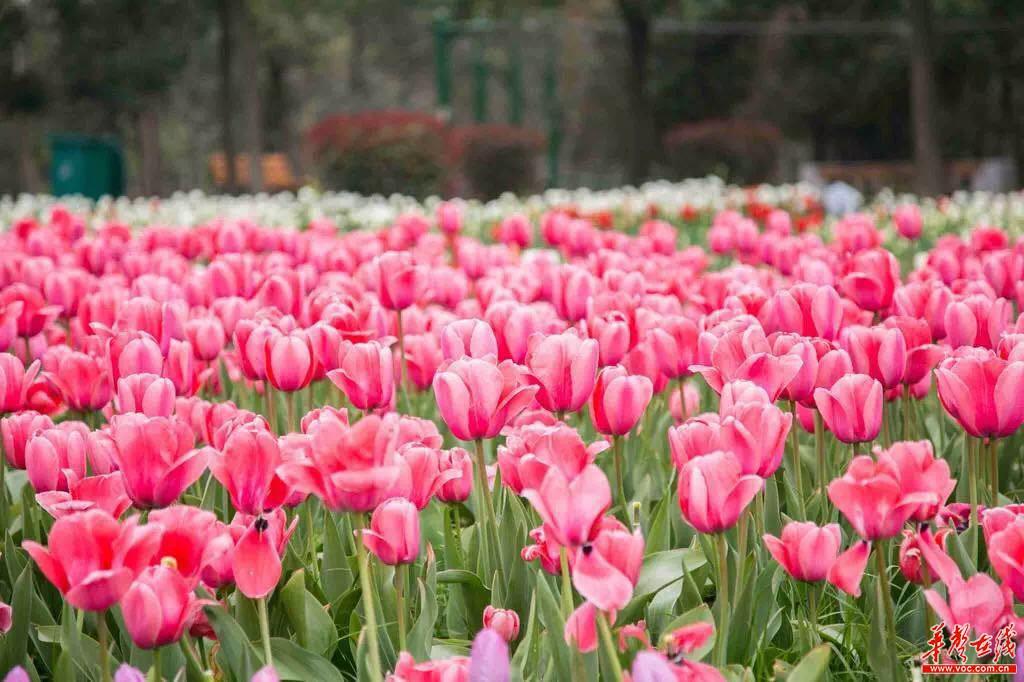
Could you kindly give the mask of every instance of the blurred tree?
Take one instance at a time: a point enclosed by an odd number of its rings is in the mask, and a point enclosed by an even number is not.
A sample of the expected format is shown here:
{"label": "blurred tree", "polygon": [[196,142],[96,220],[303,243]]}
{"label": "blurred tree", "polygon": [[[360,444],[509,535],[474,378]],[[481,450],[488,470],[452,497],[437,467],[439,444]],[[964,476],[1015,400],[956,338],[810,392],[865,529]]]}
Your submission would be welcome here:
{"label": "blurred tree", "polygon": [[9,2],[0,6],[0,115],[12,122],[16,132],[16,136],[19,184],[24,191],[39,191],[42,186],[34,156],[33,118],[45,107],[47,101],[43,81],[39,73],[30,67],[26,56],[29,27],[29,19],[26,6]]}

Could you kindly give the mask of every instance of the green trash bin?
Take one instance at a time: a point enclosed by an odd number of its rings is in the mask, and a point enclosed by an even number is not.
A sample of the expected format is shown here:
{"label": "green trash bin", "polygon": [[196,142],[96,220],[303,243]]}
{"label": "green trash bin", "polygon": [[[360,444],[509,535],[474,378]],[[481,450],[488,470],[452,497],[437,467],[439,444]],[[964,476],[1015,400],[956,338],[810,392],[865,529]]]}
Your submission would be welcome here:
{"label": "green trash bin", "polygon": [[56,135],[51,137],[51,185],[53,194],[57,196],[75,194],[95,199],[105,195],[119,196],[124,193],[123,162],[120,147],[115,143],[103,139],[76,135]]}

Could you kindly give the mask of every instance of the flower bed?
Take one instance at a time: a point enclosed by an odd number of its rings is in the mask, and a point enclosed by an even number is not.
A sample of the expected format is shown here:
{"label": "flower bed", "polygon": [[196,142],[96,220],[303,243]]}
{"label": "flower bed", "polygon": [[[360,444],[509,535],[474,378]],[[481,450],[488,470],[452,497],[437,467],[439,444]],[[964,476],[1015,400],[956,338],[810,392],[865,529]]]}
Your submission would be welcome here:
{"label": "flower bed", "polygon": [[957,195],[937,201],[880,194],[859,213],[827,218],[818,192],[806,186],[736,188],[710,179],[605,192],[563,191],[484,202],[311,193],[233,198],[185,194],[158,201],[56,199],[32,196],[0,200],[0,422],[4,454],[0,480],[0,674],[16,679],[354,680],[585,680],[909,679],[916,665],[1002,674],[1015,664],[1019,601],[1024,601],[1021,435],[1024,409],[1022,198],[1018,195]]}

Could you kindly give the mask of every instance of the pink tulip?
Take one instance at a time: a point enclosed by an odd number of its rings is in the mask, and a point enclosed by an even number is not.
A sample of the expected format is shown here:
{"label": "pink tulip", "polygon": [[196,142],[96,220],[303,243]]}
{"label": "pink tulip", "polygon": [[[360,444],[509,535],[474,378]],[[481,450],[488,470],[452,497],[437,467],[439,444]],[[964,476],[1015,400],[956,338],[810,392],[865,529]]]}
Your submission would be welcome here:
{"label": "pink tulip", "polygon": [[780,538],[767,534],[762,537],[766,547],[772,556],[793,579],[806,582],[818,582],[824,580],[836,560],[841,544],[841,532],[838,524],[832,524],[822,527],[810,522],[794,522],[787,523]]}
{"label": "pink tulip", "polygon": [[45,430],[53,427],[54,425],[50,417],[31,410],[25,410],[0,419],[0,429],[3,439],[3,449],[7,464],[16,469],[25,469],[25,456],[27,444],[30,437],[38,431]]}
{"label": "pink tulip", "polygon": [[989,559],[993,569],[1006,586],[1011,590],[1019,602],[1024,595],[1024,519],[1018,518],[999,531],[992,533],[986,542]]}
{"label": "pink tulip", "polygon": [[370,289],[376,292],[381,305],[386,309],[400,311],[411,307],[422,293],[426,282],[424,269],[415,263],[413,256],[410,252],[392,252],[383,253],[370,263],[366,271],[368,276]]}
{"label": "pink tulip", "polygon": [[424,391],[430,388],[434,376],[444,361],[440,345],[435,335],[431,334],[407,334],[404,338],[404,344],[406,368],[406,375],[417,390]]}
{"label": "pink tulip", "polygon": [[860,586],[871,551],[871,543],[863,541],[858,541],[837,557],[835,561],[830,568],[826,577],[827,581],[841,590],[854,597],[860,597],[861,593]]}
{"label": "pink tulip", "polygon": [[280,579],[282,571],[281,556],[277,545],[281,541],[280,532],[275,525],[271,525],[265,517],[257,517],[248,527],[237,542],[231,556],[231,568],[235,584],[243,595],[252,599],[262,599],[271,593]]}
{"label": "pink tulip", "polygon": [[223,323],[215,316],[210,315],[189,320],[185,325],[185,334],[191,345],[197,359],[207,362],[215,361],[223,350],[227,340],[227,336]]}
{"label": "pink tulip", "polygon": [[386,565],[394,565],[412,563],[419,555],[420,532],[419,512],[413,503],[403,498],[393,498],[384,502],[374,510],[370,523],[370,529],[362,531],[362,541],[366,548]]}
{"label": "pink tulip", "polygon": [[63,355],[58,362],[56,369],[52,374],[53,379],[60,389],[66,403],[72,409],[80,411],[91,411],[100,409],[108,403],[112,396],[111,386],[105,369],[98,360],[84,353],[72,352]]}
{"label": "pink tulip", "polygon": [[277,440],[269,431],[262,421],[246,423],[233,430],[220,451],[211,449],[208,462],[211,473],[228,492],[234,509],[245,514],[258,515],[282,503],[282,499],[273,499],[271,485],[274,480],[277,468],[283,461]]}
{"label": "pink tulip", "polygon": [[678,495],[680,508],[684,519],[700,533],[719,533],[734,526],[743,512],[763,486],[763,480],[755,475],[743,475],[741,465],[733,454],[721,451],[695,458],[686,463],[679,472]]}
{"label": "pink tulip", "polygon": [[668,440],[672,462],[676,468],[681,468],[692,459],[723,449],[721,434],[721,425],[719,415],[712,413],[707,413],[691,418],[682,424],[668,429]]}
{"label": "pink tulip", "polygon": [[264,353],[264,363],[268,380],[275,389],[287,392],[299,391],[309,385],[316,369],[316,359],[309,336],[302,331],[278,335],[272,334],[265,340]]}
{"label": "pink tulip", "polygon": [[109,339],[107,346],[107,357],[111,382],[116,385],[121,376],[142,373],[162,374],[164,361],[163,354],[159,345],[152,337],[147,334],[139,332],[123,332]]}
{"label": "pink tulip", "polygon": [[524,363],[529,347],[529,340],[533,334],[543,331],[544,322],[536,307],[521,304],[514,301],[500,301],[490,305],[485,314],[485,319],[494,331],[498,347],[498,359],[503,360],[511,360],[516,363]]}
{"label": "pink tulip", "polygon": [[150,567],[141,572],[124,595],[120,604],[126,630],[135,646],[144,649],[153,649],[177,642],[198,615],[206,602],[198,599],[191,588],[175,569],[159,565]]}
{"label": "pink tulip", "polygon": [[46,301],[38,290],[24,283],[18,282],[4,286],[0,294],[0,306],[6,306],[21,302],[21,311],[17,318],[17,335],[26,338],[32,337],[38,334],[54,320],[58,317],[61,311],[60,306],[46,305]]}
{"label": "pink tulip", "polygon": [[438,500],[445,503],[459,503],[464,502],[469,498],[473,484],[473,463],[472,458],[467,451],[462,448],[454,448],[440,452],[439,465],[442,472],[450,471],[457,472],[458,476],[451,476],[440,486],[435,494]]}
{"label": "pink tulip", "polygon": [[495,238],[501,243],[523,249],[528,248],[533,238],[533,227],[528,217],[522,214],[516,213],[506,217],[495,226]]}
{"label": "pink tulip", "polygon": [[331,511],[371,511],[387,498],[401,479],[403,469],[393,448],[395,436],[385,421],[375,415],[367,415],[351,426],[333,415],[323,414],[319,419],[309,424],[308,435],[310,443],[309,458],[285,461],[277,469],[278,476],[295,490],[316,495]]}
{"label": "pink tulip", "polygon": [[483,626],[492,630],[499,634],[504,641],[509,642],[513,641],[518,637],[520,626],[520,619],[518,614],[513,610],[496,608],[490,605],[485,607],[483,614]]}
{"label": "pink tulip", "polygon": [[923,226],[923,221],[920,210],[916,205],[910,204],[906,204],[896,208],[892,214],[892,218],[899,234],[909,240],[915,240],[921,235]]}
{"label": "pink tulip", "polygon": [[990,351],[973,350],[947,358],[940,363],[936,371],[939,398],[945,410],[970,435],[976,437],[1005,437],[1014,433],[1024,421],[1024,402],[1021,398],[1021,388],[1024,384],[1024,362],[1007,362],[997,357]]}
{"label": "pink tulip", "polygon": [[[899,562],[900,570],[904,578],[909,582],[917,584],[924,584],[926,576],[929,585],[936,576],[925,560],[920,543],[932,541],[924,539],[922,533],[909,530],[903,530],[904,539],[900,545],[899,554]],[[945,549],[945,541],[951,530],[947,528],[942,528],[934,534],[934,541],[940,549]],[[991,544],[990,549],[990,561],[991,559]],[[986,539],[986,545],[990,541]]]}
{"label": "pink tulip", "polygon": [[780,466],[784,452],[786,439],[792,427],[793,415],[785,413],[773,404],[742,402],[732,405],[721,417],[719,436],[724,449],[732,452],[740,462],[744,474],[756,474],[764,479],[770,477]]}
{"label": "pink tulip", "polygon": [[900,272],[899,263],[891,253],[883,249],[874,248],[857,252],[846,265],[846,273],[841,282],[842,292],[862,309],[872,311],[886,310],[891,304],[896,287],[900,284]]}
{"label": "pink tulip", "polygon": [[193,435],[188,425],[174,417],[169,418],[157,417],[151,418],[138,414],[115,416],[111,423],[111,436],[116,446],[112,454],[124,477],[125,487],[135,506],[140,509],[162,508],[172,503],[201,476],[206,467],[209,454],[207,450],[192,450]]}
{"label": "pink tulip", "polygon": [[441,416],[455,437],[464,441],[492,438],[496,436],[507,423],[527,406],[537,392],[537,387],[527,385],[519,368],[508,361],[497,364],[491,361],[471,358],[464,358],[448,364],[435,375],[433,385],[435,395]]}
{"label": "pink tulip", "polygon": [[488,324],[478,319],[461,319],[450,323],[443,328],[440,337],[440,345],[444,359],[450,361],[466,357],[483,358],[489,355],[497,356],[498,348],[494,332]]}
{"label": "pink tulip", "polygon": [[598,615],[598,608],[590,602],[585,602],[580,606],[576,608],[566,621],[563,636],[565,643],[577,649],[582,653],[587,653],[597,650],[598,642],[596,619]]}
{"label": "pink tulip", "polygon": [[497,447],[497,461],[502,477],[502,482],[517,494],[521,494],[524,489],[539,488],[549,468],[556,467],[570,480],[579,475],[583,469],[593,462],[596,455],[609,446],[604,440],[587,447],[576,430],[561,423],[551,427],[540,424],[533,424],[519,428],[507,435],[505,445]]}
{"label": "pink tulip", "polygon": [[87,471],[87,429],[84,435],[82,430],[66,427],[73,426],[74,422],[67,422],[58,427],[37,432],[28,439],[25,450],[25,464],[29,481],[36,492],[57,491],[67,492],[70,485],[84,478]]}
{"label": "pink tulip", "polygon": [[856,443],[869,442],[877,437],[881,427],[883,400],[883,389],[878,381],[866,375],[860,374],[850,374],[841,378],[830,388],[817,388],[814,393],[815,403],[827,427],[837,439],[845,443]]}
{"label": "pink tulip", "polygon": [[450,468],[442,469],[439,449],[417,443],[407,443],[398,450],[399,460],[403,466],[404,472],[395,494],[410,501],[420,510],[424,509],[444,484],[455,478],[461,478],[463,472]]}
{"label": "pink tulip", "polygon": [[150,514],[148,522],[161,525],[163,532],[157,555],[161,560],[173,559],[177,573],[181,574],[193,587],[199,580],[200,574],[209,559],[208,547],[215,537],[220,524],[215,514],[209,511],[188,505],[173,505],[163,509],[153,510]]}
{"label": "pink tulip", "polygon": [[348,342],[343,343],[339,354],[338,369],[328,372],[328,379],[343,391],[355,408],[366,411],[389,407],[393,402],[395,393],[394,364],[391,349],[375,340],[364,343],[353,344]]}
{"label": "pink tulip", "polygon": [[574,478],[568,479],[559,468],[553,467],[548,470],[538,488],[524,490],[523,494],[531,503],[544,522],[545,533],[558,543],[571,548],[577,547],[593,539],[604,514],[611,504],[611,490],[607,479],[602,471],[594,465],[588,465]]}
{"label": "pink tulip", "polygon": [[266,369],[266,354],[267,342],[275,333],[275,328],[266,321],[258,323],[248,319],[243,319],[236,324],[234,332],[234,345],[238,353],[241,369],[246,378],[253,380],[263,380],[267,378]]}
{"label": "pink tulip", "polygon": [[936,503],[938,497],[935,492],[920,492],[903,489],[892,464],[885,462],[878,462],[867,456],[858,456],[853,459],[844,475],[832,481],[828,487],[829,499],[847,519],[856,532],[868,542],[894,537],[899,534],[904,525],[922,505]]}
{"label": "pink tulip", "polygon": [[867,375],[879,381],[884,389],[891,389],[903,383],[908,359],[908,351],[905,337],[899,330],[883,327],[852,327],[845,330],[843,344],[850,357],[854,372]]}
{"label": "pink tulip", "polygon": [[117,393],[116,400],[119,413],[140,413],[152,417],[170,417],[174,410],[175,398],[175,387],[171,381],[157,375],[144,373],[123,376],[117,383]]}
{"label": "pink tulip", "polygon": [[0,413],[6,413],[17,412],[24,408],[28,390],[39,371],[39,361],[32,363],[27,370],[21,360],[15,356],[8,353],[0,353]]}
{"label": "pink tulip", "polygon": [[590,401],[591,420],[598,432],[607,435],[621,436],[630,432],[642,416],[653,395],[653,384],[647,377],[628,374],[626,369],[620,365],[603,368],[597,378]]}
{"label": "pink tulip", "polygon": [[597,342],[592,339],[582,339],[572,331],[543,337],[534,337],[526,359],[526,365],[530,371],[529,380],[538,386],[536,398],[543,408],[556,413],[575,412],[581,408],[594,390],[597,372],[599,350]]}
{"label": "pink tulip", "polygon": [[409,652],[400,652],[393,674],[388,677],[385,682],[404,682],[408,681],[421,682],[471,682],[470,671],[470,658],[463,656],[457,656],[436,660],[429,660],[418,664]]}
{"label": "pink tulip", "polygon": [[800,355],[793,353],[775,354],[761,327],[754,325],[742,330],[731,331],[713,342],[708,333],[703,334],[704,343],[714,343],[710,358],[710,365],[693,365],[692,370],[701,374],[712,388],[719,394],[725,384],[737,380],[747,380],[763,388],[773,401],[796,378],[803,365]]}
{"label": "pink tulip", "polygon": [[931,442],[926,440],[913,442],[897,442],[884,451],[876,445],[874,452],[880,466],[886,468],[893,477],[897,479],[904,494],[922,493],[932,495],[934,501],[921,504],[911,515],[911,519],[923,523],[931,521],[956,487],[956,480],[951,478],[949,464],[944,460],[935,458]]}
{"label": "pink tulip", "polygon": [[638,580],[644,553],[644,539],[638,530],[630,534],[624,527],[602,529],[592,541],[577,548],[572,571],[573,584],[582,596],[601,610],[607,612],[620,610],[626,606],[632,596],[634,586]]}
{"label": "pink tulip", "polygon": [[695,364],[698,338],[698,327],[691,319],[679,316],[663,318],[656,329],[651,330],[651,337],[654,350],[658,360],[660,371],[670,378],[678,378],[688,376],[691,372],[690,367]]}
{"label": "pink tulip", "polygon": [[92,476],[69,483],[67,492],[56,490],[41,492],[36,495],[36,503],[56,519],[90,509],[101,509],[118,519],[131,505],[131,501],[126,492],[120,472],[109,474]]}
{"label": "pink tulip", "polygon": [[135,578],[152,559],[160,542],[161,530],[157,525],[139,527],[134,517],[122,525],[106,512],[99,510],[89,510],[57,520],[50,531],[47,548],[33,541],[24,541],[23,547],[36,563],[41,571],[73,607],[89,611],[101,612],[111,607],[121,599]]}

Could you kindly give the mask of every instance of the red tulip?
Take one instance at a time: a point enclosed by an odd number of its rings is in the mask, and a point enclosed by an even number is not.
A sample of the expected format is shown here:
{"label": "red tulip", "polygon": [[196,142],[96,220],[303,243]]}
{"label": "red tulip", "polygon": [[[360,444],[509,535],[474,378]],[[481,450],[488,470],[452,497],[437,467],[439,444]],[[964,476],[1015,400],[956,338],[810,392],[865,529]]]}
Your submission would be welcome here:
{"label": "red tulip", "polygon": [[741,465],[733,454],[721,451],[695,458],[686,463],[680,470],[678,488],[679,505],[684,519],[700,533],[719,533],[734,526],[743,512],[763,486],[763,480],[755,475],[743,475]]}
{"label": "red tulip", "polygon": [[160,542],[161,530],[158,525],[139,526],[133,517],[122,525],[103,510],[89,510],[58,519],[51,529],[47,547],[32,541],[24,541],[23,546],[36,563],[41,571],[73,607],[89,611],[105,611],[120,600],[136,577],[150,562]]}
{"label": "red tulip", "polygon": [[152,649],[174,643],[179,640],[207,602],[198,599],[188,584],[176,570],[162,565],[150,567],[141,572],[121,599],[121,610],[127,632],[135,646],[144,649]]}
{"label": "red tulip", "polygon": [[621,436],[630,432],[643,414],[653,395],[653,384],[647,377],[628,374],[626,369],[620,365],[603,368],[597,377],[590,402],[591,419],[596,430],[601,434]]}
{"label": "red tulip", "polygon": [[115,416],[112,421],[111,436],[116,447],[112,454],[124,477],[125,487],[135,506],[141,509],[159,508],[167,506],[179,498],[182,492],[200,477],[207,465],[208,450],[192,450],[193,435],[188,425],[174,417],[168,418],[156,417],[150,418],[137,414]]}
{"label": "red tulip", "polygon": [[[901,573],[908,582],[919,584],[924,584],[926,575],[929,584],[937,577],[925,560],[921,548],[921,544],[924,540],[920,531],[903,530],[904,539],[900,545],[899,552],[899,564]],[[952,530],[944,527],[934,534],[934,541],[940,549],[945,549],[945,539]],[[991,558],[991,545],[990,550],[990,560]],[[986,540],[986,545],[990,541]]]}
{"label": "red tulip", "polygon": [[538,386],[536,398],[543,408],[556,413],[578,411],[590,396],[594,389],[597,371],[599,350],[597,342],[592,339],[582,339],[572,331],[533,338],[526,360],[526,365],[530,371],[529,380]]}
{"label": "red tulip", "polygon": [[419,512],[413,503],[403,498],[390,498],[377,507],[372,514],[369,529],[362,531],[362,541],[366,548],[384,564],[393,565],[412,563],[419,555],[420,532]]}
{"label": "red tulip", "polygon": [[464,358],[448,364],[435,375],[433,385],[435,395],[441,416],[455,437],[464,441],[494,438],[508,422],[526,407],[537,392],[537,387],[526,385],[521,370],[515,365],[508,361],[497,364],[491,361],[471,358]]}
{"label": "red tulip", "polygon": [[817,388],[814,393],[815,403],[827,427],[837,439],[845,443],[856,443],[869,442],[877,437],[881,427],[883,400],[883,389],[878,381],[866,375],[860,374],[851,374],[842,377],[830,388]]}
{"label": "red tulip", "polygon": [[342,390],[354,407],[366,411],[391,406],[395,395],[394,364],[391,348],[376,341],[355,344],[348,342],[343,343],[339,354],[338,369],[328,372],[327,376],[333,384]]}

